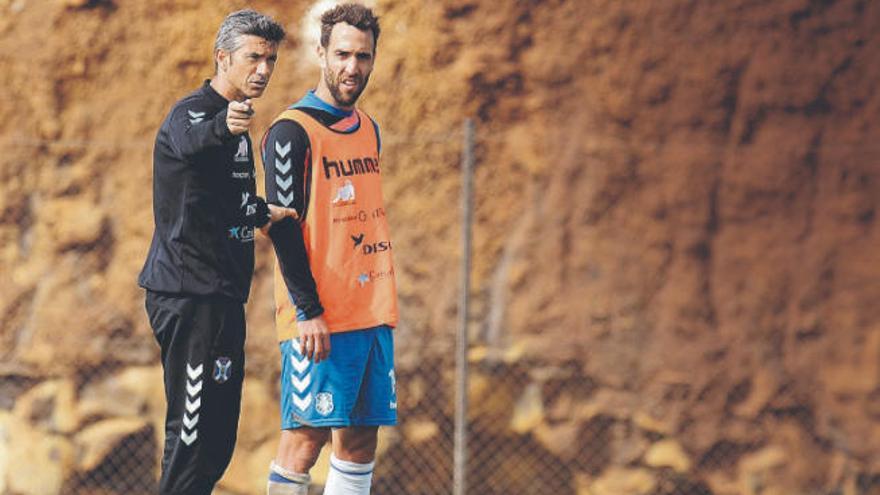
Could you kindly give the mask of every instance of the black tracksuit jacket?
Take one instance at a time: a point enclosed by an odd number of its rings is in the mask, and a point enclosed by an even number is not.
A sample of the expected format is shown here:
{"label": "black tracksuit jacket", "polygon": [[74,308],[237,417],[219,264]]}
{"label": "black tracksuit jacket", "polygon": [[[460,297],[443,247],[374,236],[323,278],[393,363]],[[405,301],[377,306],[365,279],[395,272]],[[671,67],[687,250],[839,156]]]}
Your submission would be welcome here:
{"label": "black tracksuit jacket", "polygon": [[155,229],[147,259],[138,280],[140,286],[154,292],[183,295],[221,295],[246,303],[249,294],[254,264],[254,230],[268,221],[268,210],[264,201],[256,196],[254,163],[252,143],[247,133],[236,136],[229,132],[225,119],[228,101],[213,89],[207,80],[203,86],[175,104],[159,130],[154,147],[153,202]]}

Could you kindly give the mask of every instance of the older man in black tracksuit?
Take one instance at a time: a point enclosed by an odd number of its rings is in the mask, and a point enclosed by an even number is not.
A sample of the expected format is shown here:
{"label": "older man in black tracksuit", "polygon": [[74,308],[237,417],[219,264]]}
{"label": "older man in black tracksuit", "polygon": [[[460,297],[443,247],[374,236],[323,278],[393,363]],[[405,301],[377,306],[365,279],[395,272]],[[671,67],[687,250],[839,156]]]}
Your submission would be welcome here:
{"label": "older man in black tracksuit", "polygon": [[216,71],[213,79],[174,105],[158,132],[154,150],[154,237],[138,283],[146,290],[146,310],[161,350],[167,406],[164,452],[159,492],[163,494],[209,495],[229,463],[235,443],[243,379],[245,328],[244,305],[248,297],[254,265],[253,239],[255,230],[288,216],[296,217],[296,211],[269,205],[256,195],[253,150],[248,131],[253,113],[250,99],[262,95],[273,71],[279,43],[284,37],[284,29],[270,18],[248,9],[228,15],[217,34],[214,55]]}

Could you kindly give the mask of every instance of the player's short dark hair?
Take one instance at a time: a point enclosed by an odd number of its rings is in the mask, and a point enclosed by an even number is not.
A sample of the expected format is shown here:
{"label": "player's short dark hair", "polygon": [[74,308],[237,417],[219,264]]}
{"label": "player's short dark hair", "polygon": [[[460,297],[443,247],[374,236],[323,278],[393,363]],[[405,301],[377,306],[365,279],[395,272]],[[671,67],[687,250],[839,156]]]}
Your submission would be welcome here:
{"label": "player's short dark hair", "polygon": [[331,33],[334,26],[339,23],[346,23],[362,31],[370,30],[373,34],[374,42],[374,52],[380,32],[379,19],[371,10],[363,5],[354,3],[346,3],[335,6],[321,15],[321,35],[320,42],[322,47],[327,48],[329,44]]}
{"label": "player's short dark hair", "polygon": [[250,9],[246,9],[231,13],[225,18],[218,31],[214,47],[215,51],[221,49],[230,53],[240,48],[240,35],[252,35],[260,37],[268,41],[278,43],[285,38],[285,29],[270,17]]}

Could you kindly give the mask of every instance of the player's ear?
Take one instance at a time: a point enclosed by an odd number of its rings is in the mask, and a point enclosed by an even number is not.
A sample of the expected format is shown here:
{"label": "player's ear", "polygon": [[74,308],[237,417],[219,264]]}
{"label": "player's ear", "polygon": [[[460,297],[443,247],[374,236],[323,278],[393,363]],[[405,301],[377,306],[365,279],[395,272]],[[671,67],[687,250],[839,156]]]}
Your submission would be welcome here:
{"label": "player's ear", "polygon": [[215,59],[217,63],[218,69],[224,72],[228,71],[229,63],[229,53],[222,49],[217,49],[215,53]]}

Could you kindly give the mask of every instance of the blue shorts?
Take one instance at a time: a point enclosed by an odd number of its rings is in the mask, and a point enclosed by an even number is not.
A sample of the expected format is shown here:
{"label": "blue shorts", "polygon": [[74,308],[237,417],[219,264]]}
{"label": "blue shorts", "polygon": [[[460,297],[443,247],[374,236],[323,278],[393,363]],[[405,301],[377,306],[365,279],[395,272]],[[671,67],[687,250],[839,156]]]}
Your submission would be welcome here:
{"label": "blue shorts", "polygon": [[387,325],[367,329],[331,334],[331,351],[328,359],[316,364],[299,353],[299,339],[288,340],[280,343],[282,364],[281,369],[281,429],[292,429],[304,426],[315,427],[337,427],[395,425],[397,421],[397,401],[393,354],[393,330]]}

